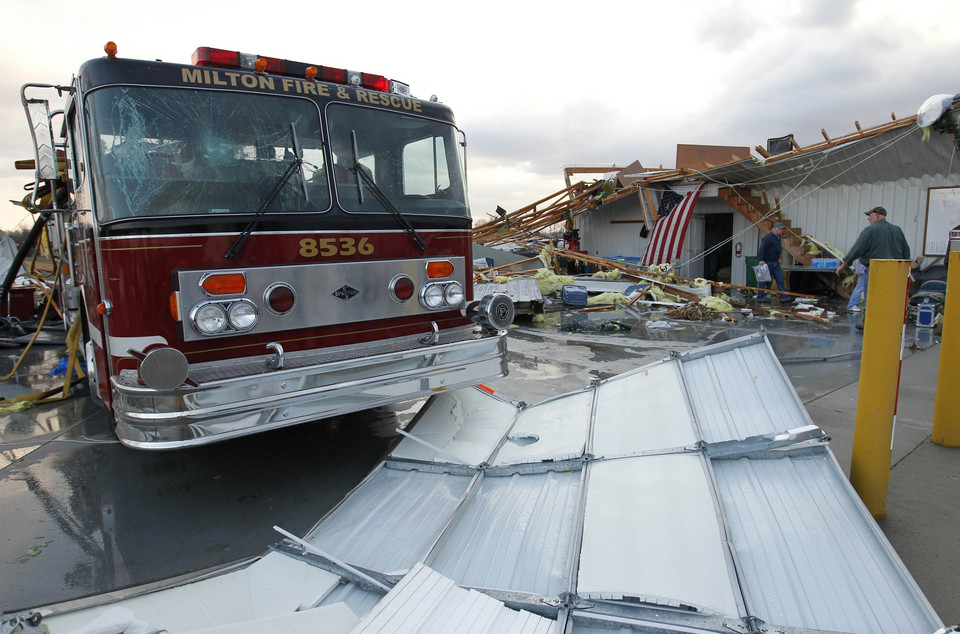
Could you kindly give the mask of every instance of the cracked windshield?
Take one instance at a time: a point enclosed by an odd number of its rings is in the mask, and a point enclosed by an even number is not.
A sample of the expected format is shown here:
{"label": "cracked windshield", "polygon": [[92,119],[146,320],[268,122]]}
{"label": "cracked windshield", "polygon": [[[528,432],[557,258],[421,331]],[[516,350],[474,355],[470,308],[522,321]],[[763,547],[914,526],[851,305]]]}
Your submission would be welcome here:
{"label": "cracked windshield", "polygon": [[[88,100],[88,123],[96,141],[91,153],[96,157],[102,176],[94,182],[100,220],[107,221],[143,216],[254,213],[268,200],[267,212],[325,211],[330,207],[330,194],[324,167],[322,130],[317,106],[308,100],[240,93],[130,87],[97,90]],[[302,167],[284,181],[284,176],[299,154],[303,158]],[[282,181],[281,191],[270,201],[271,191]]]}

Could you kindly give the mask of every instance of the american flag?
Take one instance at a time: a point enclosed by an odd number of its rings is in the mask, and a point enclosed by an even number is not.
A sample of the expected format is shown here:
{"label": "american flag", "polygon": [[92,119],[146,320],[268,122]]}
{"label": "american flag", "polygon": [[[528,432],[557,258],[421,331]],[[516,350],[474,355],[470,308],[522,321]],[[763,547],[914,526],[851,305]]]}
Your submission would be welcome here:
{"label": "american flag", "polygon": [[704,185],[702,182],[696,189],[686,193],[676,206],[666,217],[660,217],[657,221],[641,261],[642,266],[667,263],[679,257],[693,209]]}

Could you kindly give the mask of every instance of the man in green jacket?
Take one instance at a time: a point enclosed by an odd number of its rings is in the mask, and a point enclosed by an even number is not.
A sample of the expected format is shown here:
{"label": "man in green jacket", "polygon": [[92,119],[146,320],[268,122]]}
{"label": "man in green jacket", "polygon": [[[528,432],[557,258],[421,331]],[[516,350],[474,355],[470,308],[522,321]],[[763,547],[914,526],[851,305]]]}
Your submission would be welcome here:
{"label": "man in green jacket", "polygon": [[[874,259],[910,259],[910,249],[902,229],[886,220],[887,212],[883,207],[875,207],[865,213],[870,224],[861,233],[836,271],[838,275],[852,263],[859,258],[865,267],[864,280],[865,288],[869,273],[870,261]],[[867,297],[864,292],[864,302]]]}

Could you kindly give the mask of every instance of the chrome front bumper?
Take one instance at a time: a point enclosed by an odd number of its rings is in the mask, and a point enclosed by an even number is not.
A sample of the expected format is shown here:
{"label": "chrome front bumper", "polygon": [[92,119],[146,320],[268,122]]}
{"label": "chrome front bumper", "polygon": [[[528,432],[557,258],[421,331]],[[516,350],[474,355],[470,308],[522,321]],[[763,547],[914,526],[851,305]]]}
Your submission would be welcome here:
{"label": "chrome front bumper", "polygon": [[475,385],[487,379],[508,375],[506,332],[488,334],[471,327],[440,333],[435,342],[423,343],[422,337],[408,337],[370,344],[285,354],[283,369],[269,369],[268,364],[273,354],[190,366],[189,378],[199,386],[160,392],[140,384],[135,371],[126,371],[111,378],[117,437],[127,446],[143,449],[171,449],[202,444],[417,398],[441,391]]}

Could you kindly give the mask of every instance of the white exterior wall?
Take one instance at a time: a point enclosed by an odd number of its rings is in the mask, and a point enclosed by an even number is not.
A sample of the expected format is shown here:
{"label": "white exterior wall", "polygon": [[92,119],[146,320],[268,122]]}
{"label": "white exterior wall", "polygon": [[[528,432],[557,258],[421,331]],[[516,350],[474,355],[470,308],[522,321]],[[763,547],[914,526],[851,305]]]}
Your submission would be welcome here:
{"label": "white exterior wall", "polygon": [[801,227],[804,232],[827,242],[844,252],[848,251],[867,223],[864,212],[876,206],[883,206],[888,212],[887,220],[902,228],[910,245],[912,258],[922,255],[927,206],[928,190],[932,187],[960,186],[960,178],[945,178],[941,176],[926,176],[887,182],[846,186],[824,187],[818,190],[811,187],[799,187],[790,197],[790,201],[781,201],[786,217],[790,219],[793,225]]}
{"label": "white exterior wall", "polygon": [[581,232],[581,249],[587,251],[590,256],[609,257],[620,256],[641,257],[649,239],[640,238],[639,234],[643,226],[640,208],[638,202],[636,206],[625,205],[617,207],[610,205],[597,208],[575,218],[575,225]]}

